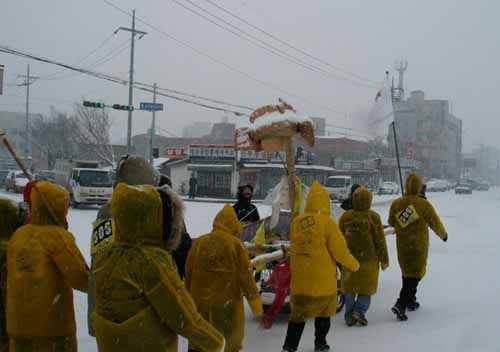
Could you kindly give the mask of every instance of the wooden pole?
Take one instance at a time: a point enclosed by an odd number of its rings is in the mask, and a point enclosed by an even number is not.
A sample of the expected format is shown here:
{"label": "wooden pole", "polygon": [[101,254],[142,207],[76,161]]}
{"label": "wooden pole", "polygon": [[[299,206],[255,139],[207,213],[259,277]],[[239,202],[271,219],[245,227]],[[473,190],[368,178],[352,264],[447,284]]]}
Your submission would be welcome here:
{"label": "wooden pole", "polygon": [[[14,159],[20,168],[26,176],[31,183],[33,180],[33,176],[25,165],[19,157],[9,141],[5,132],[0,129],[0,137],[3,143]],[[52,208],[49,204],[47,200],[38,188],[36,184],[33,184],[33,188],[37,194],[40,198],[43,204],[48,211],[50,216],[51,216],[53,221],[58,225],[62,227],[66,228],[66,224],[62,224],[55,214],[54,210]]]}
{"label": "wooden pole", "polygon": [[296,194],[296,173],[295,156],[295,152],[293,146],[292,139],[288,138],[285,144],[286,159],[287,167],[287,171],[289,191],[289,197],[292,214],[292,219],[296,216],[294,209]]}

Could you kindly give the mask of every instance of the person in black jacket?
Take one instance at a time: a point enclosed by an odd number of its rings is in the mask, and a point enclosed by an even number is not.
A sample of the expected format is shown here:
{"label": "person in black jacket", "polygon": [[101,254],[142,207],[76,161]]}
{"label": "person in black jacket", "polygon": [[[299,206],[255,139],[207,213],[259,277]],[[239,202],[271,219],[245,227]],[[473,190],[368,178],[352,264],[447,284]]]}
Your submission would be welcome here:
{"label": "person in black jacket", "polygon": [[350,194],[348,198],[344,200],[341,204],[341,208],[346,211],[351,210],[353,209],[353,205],[352,200],[354,192],[361,186],[358,184],[353,184],[351,187]]}
{"label": "person in black jacket", "polygon": [[190,249],[192,245],[192,240],[186,228],[184,221],[180,224],[177,219],[172,219],[173,213],[177,213],[179,217],[183,220],[182,205],[179,198],[175,196],[175,193],[172,189],[172,181],[168,176],[161,174],[158,189],[163,207],[164,231],[164,242],[168,243],[171,241],[173,226],[166,226],[166,224],[175,224],[181,233],[180,238],[175,246],[171,246],[171,254],[176,264],[180,278],[184,280],[185,272],[185,266]]}
{"label": "person in black jacket", "polygon": [[238,187],[237,200],[233,207],[237,215],[240,222],[247,223],[251,223],[256,222],[260,220],[260,216],[256,207],[251,203],[253,195],[253,186],[249,184]]}
{"label": "person in black jacket", "polygon": [[189,199],[190,199],[194,200],[196,196],[197,186],[198,182],[196,177],[195,176],[193,172],[189,180],[189,196],[188,194]]}

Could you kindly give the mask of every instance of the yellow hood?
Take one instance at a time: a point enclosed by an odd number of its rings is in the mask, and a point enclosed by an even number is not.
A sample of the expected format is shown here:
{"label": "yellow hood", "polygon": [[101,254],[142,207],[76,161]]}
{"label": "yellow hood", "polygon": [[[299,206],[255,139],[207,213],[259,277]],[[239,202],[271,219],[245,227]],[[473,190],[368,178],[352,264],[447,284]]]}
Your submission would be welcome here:
{"label": "yellow hood", "polygon": [[328,191],[323,187],[321,185],[318,181],[314,181],[309,191],[306,202],[305,212],[310,213],[320,214],[330,216],[330,197]]}
{"label": "yellow hood", "polygon": [[132,245],[149,244],[161,246],[162,242],[162,206],[160,197],[156,189],[152,186],[147,185],[135,186],[130,186],[123,183],[119,183],[114,190],[111,203],[112,217],[114,225],[115,237],[116,242],[126,243]]}
{"label": "yellow hood", "polygon": [[363,187],[360,187],[354,192],[353,197],[353,206],[354,210],[361,211],[365,211],[370,209],[371,207],[373,197],[372,193],[367,190],[367,189]]}
{"label": "yellow hood", "polygon": [[[35,184],[36,189],[33,189],[32,194],[32,207],[31,222],[35,225],[55,225],[62,226],[66,224],[66,220],[69,204],[69,195],[67,191],[61,187],[46,181],[42,181]],[[41,193],[57,218],[57,224],[53,219],[49,211],[44,204],[40,197],[39,192]]]}
{"label": "yellow hood", "polygon": [[21,225],[21,219],[20,210],[16,203],[11,200],[3,198],[0,198],[0,214],[2,214],[2,218],[0,222],[0,240],[8,240],[19,226]]}
{"label": "yellow hood", "polygon": [[243,229],[241,224],[238,219],[236,213],[231,205],[226,204],[220,212],[216,216],[213,223],[213,231],[220,231],[227,232],[233,235],[237,235],[241,233]]}
{"label": "yellow hood", "polygon": [[417,174],[413,172],[408,177],[406,182],[405,191],[405,195],[408,196],[415,196],[420,194],[422,187],[423,183],[422,180]]}

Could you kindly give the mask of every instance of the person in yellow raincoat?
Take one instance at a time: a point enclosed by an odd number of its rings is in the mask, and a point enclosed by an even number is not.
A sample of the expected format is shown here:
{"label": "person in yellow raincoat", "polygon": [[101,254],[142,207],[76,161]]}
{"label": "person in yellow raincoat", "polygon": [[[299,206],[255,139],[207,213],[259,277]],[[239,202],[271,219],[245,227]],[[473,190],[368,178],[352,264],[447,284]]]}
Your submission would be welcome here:
{"label": "person in yellow raincoat", "polygon": [[95,258],[93,273],[95,278],[96,304],[93,316],[98,347],[100,351],[111,352],[178,352],[178,335],[185,336],[196,349],[202,352],[213,352],[220,351],[223,345],[223,337],[208,323],[202,318],[179,276],[175,263],[171,255],[163,246],[163,211],[160,195],[154,187],[148,185],[132,186],[120,182],[114,190],[111,203],[111,211],[113,222],[114,240],[102,254]]}
{"label": "person in yellow raincoat", "polygon": [[345,295],[345,321],[348,326],[352,326],[358,323],[364,326],[368,324],[365,314],[368,310],[371,302],[371,296],[376,293],[378,285],[379,267],[385,270],[389,265],[389,260],[386,241],[382,223],[379,214],[370,209],[373,196],[366,188],[360,187],[353,193],[352,200],[353,209],[344,213],[339,220],[339,227],[347,242],[349,249],[360,264],[359,270],[354,273],[345,268],[342,271],[342,290]]}
{"label": "person in yellow raincoat", "polygon": [[407,179],[405,192],[404,196],[398,199],[393,202],[390,209],[388,223],[395,228],[397,244],[398,259],[402,273],[402,288],[400,292],[399,298],[392,310],[399,320],[407,320],[406,309],[412,311],[419,308],[420,304],[416,299],[417,288],[420,281],[425,276],[427,262],[429,243],[429,234],[428,227],[430,227],[441,239],[446,242],[448,237],[447,233],[439,217],[430,202],[420,196],[422,185],[422,179],[412,172]]}
{"label": "person in yellow raincoat", "polygon": [[284,344],[283,351],[292,352],[297,350],[307,319],[315,318],[315,351],[328,351],[329,347],[326,340],[330,327],[330,317],[336,315],[337,295],[337,287],[336,268],[337,262],[354,272],[358,270],[359,264],[349,251],[346,242],[337,225],[330,215],[330,198],[328,192],[315,180],[307,196],[305,212],[294,219],[291,225],[291,245],[290,252],[291,274],[291,315]]}
{"label": "person in yellow raincoat", "polygon": [[7,278],[7,257],[8,241],[17,229],[22,226],[26,219],[27,213],[23,212],[22,208],[10,199],[0,198],[0,352],[4,352],[8,351],[8,346],[9,342],[7,333],[6,318],[6,300]]}
{"label": "person in yellow raincoat", "polygon": [[244,337],[245,318],[243,296],[245,296],[254,314],[259,315],[263,313],[262,303],[259,292],[252,274],[252,269],[247,252],[241,240],[237,236],[242,230],[242,226],[238,220],[235,210],[230,205],[226,205],[216,216],[213,223],[213,231],[199,238],[195,241],[189,254],[186,266],[186,285],[202,315],[219,331],[224,335],[226,342],[224,352],[236,352],[241,350]]}
{"label": "person in yellow raincoat", "polygon": [[[10,351],[20,352],[25,351],[34,352],[59,351],[64,352],[77,351],[76,328],[72,289],[87,292],[88,285],[88,270],[84,259],[75,242],[73,235],[64,228],[69,204],[69,195],[64,189],[43,180],[36,185],[39,192],[32,191],[32,204],[31,223],[23,226],[17,230],[9,241],[7,259],[7,330],[10,342]],[[39,195],[41,194],[52,211],[52,215]]]}

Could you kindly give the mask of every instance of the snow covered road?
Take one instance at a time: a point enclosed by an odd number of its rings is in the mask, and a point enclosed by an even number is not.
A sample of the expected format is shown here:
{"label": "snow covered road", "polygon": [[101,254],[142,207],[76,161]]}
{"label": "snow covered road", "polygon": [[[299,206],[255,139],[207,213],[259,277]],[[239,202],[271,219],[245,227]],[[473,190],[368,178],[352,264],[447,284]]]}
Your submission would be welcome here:
{"label": "snow covered road", "polygon": [[[500,191],[493,190],[489,192],[476,192],[471,196],[457,196],[450,192],[430,195],[430,199],[441,216],[449,234],[449,243],[443,243],[436,235],[431,238],[428,272],[420,286],[418,296],[422,306],[420,310],[409,314],[409,322],[397,322],[390,310],[400,289],[400,274],[396,253],[394,236],[388,236],[391,267],[380,275],[379,293],[374,297],[371,309],[367,315],[369,327],[346,328],[341,314],[334,319],[329,337],[329,341],[335,351],[391,351],[418,352],[427,351],[480,352],[500,351],[500,345],[496,335],[500,330],[500,323],[497,315],[500,311],[500,278],[498,272],[500,265],[500,230],[496,221],[500,215]],[[245,345],[245,351],[280,351],[286,330],[287,316],[282,316],[270,331],[260,331],[257,320],[248,315]],[[191,236],[196,237],[210,230],[212,219],[223,204],[186,202],[186,222]],[[85,257],[89,261],[89,246],[92,221],[96,218],[97,208],[70,210],[69,225]],[[87,335],[86,307],[86,295],[75,293],[75,303],[77,312],[79,351],[97,351],[95,340]],[[312,322],[308,322],[299,351],[313,351],[314,330]],[[389,204],[374,207],[381,215],[383,220],[387,219]],[[20,196],[1,192],[0,195],[19,200]],[[182,340],[179,351],[187,351],[186,343]],[[270,210],[262,206],[259,210],[265,216]]]}

